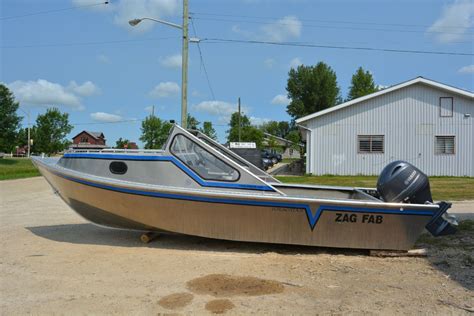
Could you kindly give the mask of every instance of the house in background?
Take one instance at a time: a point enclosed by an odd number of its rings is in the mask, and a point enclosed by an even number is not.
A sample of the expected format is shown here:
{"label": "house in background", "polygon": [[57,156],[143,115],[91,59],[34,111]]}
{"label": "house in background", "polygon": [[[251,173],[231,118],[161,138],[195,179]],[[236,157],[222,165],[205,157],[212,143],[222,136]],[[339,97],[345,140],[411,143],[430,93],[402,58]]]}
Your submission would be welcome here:
{"label": "house in background", "polygon": [[85,130],[73,137],[73,142],[70,146],[69,149],[102,149],[106,148],[106,140],[104,134],[101,132],[93,132]]}
{"label": "house in background", "polygon": [[306,172],[316,175],[330,174],[339,175],[378,175],[389,162],[396,160],[404,160],[413,164],[430,176],[474,176],[474,93],[420,77],[300,118],[295,121],[300,127],[303,137],[306,142]]}
{"label": "house in background", "polygon": [[263,144],[266,149],[276,149],[269,146],[273,143],[279,148],[275,150],[279,153],[281,153],[283,159],[287,158],[296,159],[300,159],[300,148],[304,146],[303,144],[296,144],[290,141],[285,139],[268,133],[264,133],[264,137]]}
{"label": "house in background", "polygon": [[125,145],[125,149],[138,149],[138,144],[137,146],[136,142],[130,142],[126,144]]}

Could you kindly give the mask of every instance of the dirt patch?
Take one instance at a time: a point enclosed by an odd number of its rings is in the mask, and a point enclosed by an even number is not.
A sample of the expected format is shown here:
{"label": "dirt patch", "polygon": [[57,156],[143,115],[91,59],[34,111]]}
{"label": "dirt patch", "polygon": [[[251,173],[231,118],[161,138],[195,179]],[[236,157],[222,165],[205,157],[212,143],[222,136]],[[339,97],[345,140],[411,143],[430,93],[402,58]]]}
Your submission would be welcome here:
{"label": "dirt patch", "polygon": [[272,280],[268,280],[252,277],[233,276],[224,274],[211,274],[206,276],[194,279],[187,282],[188,289],[195,293],[212,295],[217,297],[238,296],[255,296],[279,293],[283,292],[284,288],[283,284],[277,281]]}
{"label": "dirt patch", "polygon": [[194,297],[192,294],[183,292],[184,293],[175,293],[164,297],[159,300],[158,303],[161,306],[168,309],[177,309],[182,308],[188,305],[192,301]]}
{"label": "dirt patch", "polygon": [[205,305],[205,309],[215,314],[222,314],[235,307],[235,306],[230,300],[226,299],[218,299],[210,301]]}

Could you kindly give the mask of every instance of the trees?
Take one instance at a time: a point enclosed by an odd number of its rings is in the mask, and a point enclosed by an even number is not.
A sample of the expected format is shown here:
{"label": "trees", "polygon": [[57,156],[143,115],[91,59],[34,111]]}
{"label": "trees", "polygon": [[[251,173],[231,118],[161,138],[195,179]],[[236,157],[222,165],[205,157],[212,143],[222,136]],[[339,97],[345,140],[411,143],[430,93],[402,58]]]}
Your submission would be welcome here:
{"label": "trees", "polygon": [[34,141],[35,151],[47,154],[49,155],[66,149],[70,142],[66,138],[67,134],[69,134],[73,128],[69,123],[68,119],[69,113],[62,113],[56,108],[51,108],[46,111],[46,113],[38,116],[36,120],[35,137]]}
{"label": "trees", "polygon": [[335,72],[329,66],[320,61],[316,66],[307,66],[301,65],[296,69],[290,69],[287,87],[288,97],[292,100],[287,108],[287,113],[294,119],[316,112],[335,105],[340,101],[340,90],[338,86]]}
{"label": "trees", "polygon": [[17,131],[20,125],[21,117],[16,114],[17,109],[18,111],[19,104],[14,100],[14,96],[6,86],[0,83],[0,152],[11,152],[15,146],[15,142],[17,138]]}
{"label": "trees", "polygon": [[287,138],[286,137],[290,131],[291,130],[289,122],[285,121],[278,121],[280,122],[274,121],[270,121],[266,123],[264,123],[261,127],[261,129],[265,132],[269,134],[283,138]]}
{"label": "trees", "polygon": [[128,139],[123,139],[120,137],[116,142],[115,148],[119,149],[123,149],[127,148],[127,147],[130,142]]}
{"label": "trees", "polygon": [[168,137],[169,132],[172,126],[172,124],[157,117],[150,114],[142,123],[142,127],[141,128],[142,134],[140,137],[140,141],[144,142],[145,146],[144,149],[161,149]]}
{"label": "trees", "polygon": [[187,116],[187,128],[192,129],[197,129],[197,128],[200,123],[196,118],[192,116],[188,113]]}
{"label": "trees", "polygon": [[[264,137],[263,131],[256,127],[251,125],[249,118],[245,115],[241,114],[241,142],[255,142],[257,147],[261,147]],[[236,112],[232,114],[231,119],[229,124],[230,128],[227,131],[228,135],[227,140],[230,142],[239,142],[239,114],[240,113]]]}
{"label": "trees", "polygon": [[212,125],[212,122],[206,121],[204,123],[203,121],[203,126],[200,130],[202,133],[215,140],[217,140],[217,134],[215,130]]}
{"label": "trees", "polygon": [[363,67],[359,67],[356,72],[352,77],[351,84],[348,96],[347,101],[369,94],[378,91],[378,90],[374,82],[372,74],[368,71],[364,71]]}

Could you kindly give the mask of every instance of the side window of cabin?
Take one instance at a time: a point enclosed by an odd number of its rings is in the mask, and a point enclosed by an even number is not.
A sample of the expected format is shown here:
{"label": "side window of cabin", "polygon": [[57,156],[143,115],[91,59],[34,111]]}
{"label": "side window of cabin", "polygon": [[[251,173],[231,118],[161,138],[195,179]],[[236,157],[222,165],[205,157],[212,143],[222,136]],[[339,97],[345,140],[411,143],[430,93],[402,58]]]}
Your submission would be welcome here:
{"label": "side window of cabin", "polygon": [[230,166],[220,159],[209,152],[199,145],[195,143],[184,135],[178,134],[174,138],[170,148],[171,153],[189,168],[199,175],[202,178],[207,180],[228,181],[232,182],[236,181],[241,177],[237,170]]}
{"label": "side window of cabin", "polygon": [[440,113],[440,117],[452,117],[453,115],[454,105],[454,101],[452,97],[440,97],[439,100]]}
{"label": "side window of cabin", "polygon": [[126,173],[128,169],[127,165],[124,162],[120,161],[112,161],[109,166],[109,170],[112,172],[110,173],[122,175]]}

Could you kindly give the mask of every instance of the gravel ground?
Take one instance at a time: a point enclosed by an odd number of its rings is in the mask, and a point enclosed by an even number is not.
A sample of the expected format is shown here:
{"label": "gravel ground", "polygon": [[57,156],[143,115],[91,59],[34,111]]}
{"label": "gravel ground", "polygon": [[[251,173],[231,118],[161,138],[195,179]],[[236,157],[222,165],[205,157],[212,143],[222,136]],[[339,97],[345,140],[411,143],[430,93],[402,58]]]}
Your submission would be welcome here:
{"label": "gravel ground", "polygon": [[[140,233],[106,229],[89,224],[67,207],[41,177],[18,180],[0,181],[0,311],[1,315],[24,314],[199,314],[224,313],[228,315],[259,314],[283,315],[318,314],[431,314],[448,315],[469,314],[474,306],[474,238],[472,230],[461,231],[458,235],[443,239],[421,238],[419,246],[428,247],[429,255],[425,258],[381,258],[368,256],[366,251],[347,250],[231,242],[176,235],[163,235],[147,246],[139,241]],[[472,217],[473,202],[455,203],[455,211]]]}

